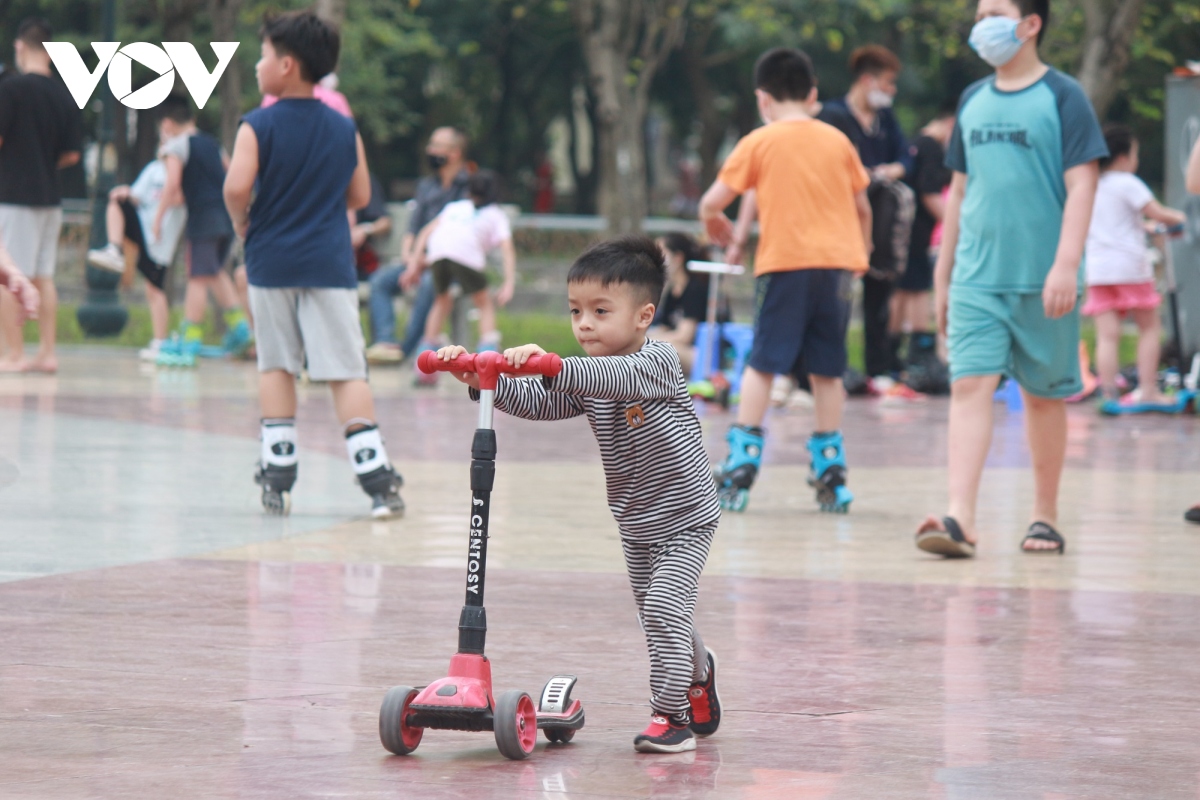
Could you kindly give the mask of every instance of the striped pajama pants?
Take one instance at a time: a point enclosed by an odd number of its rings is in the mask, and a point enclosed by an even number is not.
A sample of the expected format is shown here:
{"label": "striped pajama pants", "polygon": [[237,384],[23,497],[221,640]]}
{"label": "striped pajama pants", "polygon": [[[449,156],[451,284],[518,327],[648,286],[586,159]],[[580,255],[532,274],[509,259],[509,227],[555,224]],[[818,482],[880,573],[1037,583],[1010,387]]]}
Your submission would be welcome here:
{"label": "striped pajama pants", "polygon": [[687,530],[659,542],[643,542],[622,537],[622,546],[640,623],[646,637],[651,667],[651,707],[657,713],[678,716],[688,715],[690,708],[688,693],[690,685],[700,680],[706,667],[707,659],[703,643],[693,624],[699,577],[704,567],[716,528],[712,526],[700,529]]}

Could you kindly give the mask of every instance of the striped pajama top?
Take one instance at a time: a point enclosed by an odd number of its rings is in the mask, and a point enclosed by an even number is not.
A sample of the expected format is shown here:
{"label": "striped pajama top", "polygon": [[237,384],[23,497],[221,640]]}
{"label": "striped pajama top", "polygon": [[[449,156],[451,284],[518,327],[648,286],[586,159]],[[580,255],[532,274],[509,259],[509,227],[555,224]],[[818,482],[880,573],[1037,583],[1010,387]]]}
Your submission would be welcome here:
{"label": "striped pajama top", "polygon": [[698,420],[675,349],[667,343],[649,340],[638,352],[625,356],[564,358],[562,372],[553,378],[499,378],[494,406],[511,415],[532,420],[557,420],[586,415],[597,439],[606,476],[608,504],[625,539],[659,542],[685,530],[713,526],[720,520],[720,509]]}

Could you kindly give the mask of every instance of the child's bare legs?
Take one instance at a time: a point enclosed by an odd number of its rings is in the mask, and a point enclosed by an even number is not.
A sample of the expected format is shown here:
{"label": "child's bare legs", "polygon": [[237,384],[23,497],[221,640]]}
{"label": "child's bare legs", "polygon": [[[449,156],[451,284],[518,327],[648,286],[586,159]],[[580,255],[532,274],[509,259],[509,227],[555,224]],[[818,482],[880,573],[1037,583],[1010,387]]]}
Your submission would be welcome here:
{"label": "child's bare legs", "polygon": [[814,400],[815,418],[815,430],[821,432],[830,432],[839,430],[841,425],[845,399],[844,385],[841,377],[818,376],[809,374],[809,380]]}
{"label": "child's bare legs", "polygon": [[8,349],[6,358],[0,359],[0,372],[9,372],[20,371],[25,368],[22,315],[19,306],[11,292],[0,286],[0,337],[6,345]]}
{"label": "child's bare legs", "polygon": [[1096,365],[1101,388],[1105,398],[1116,398],[1119,393],[1116,382],[1116,378],[1119,370],[1119,347],[1121,320],[1120,312],[1114,311],[1105,311],[1095,317],[1096,335]]}
{"label": "child's bare legs", "polygon": [[164,291],[147,282],[144,287],[152,325],[152,335],[155,340],[165,340],[168,334],[169,320],[169,307],[167,297]]}
{"label": "child's bare legs", "polygon": [[187,282],[184,305],[184,315],[186,321],[195,324],[201,324],[204,318],[208,300],[208,291],[212,283],[212,277],[190,277]]}
{"label": "child's bare legs", "polygon": [[106,207],[105,218],[107,239],[109,244],[120,247],[124,240],[124,215],[119,200],[110,194]]}
{"label": "child's bare legs", "polygon": [[1131,313],[1139,329],[1137,361],[1141,402],[1161,402],[1166,399],[1158,390],[1158,370],[1161,354],[1161,325],[1158,309],[1136,309]]}
{"label": "child's bare legs", "polygon": [[[1066,404],[1063,400],[1038,397],[1022,389],[1026,419],[1026,430],[1033,466],[1035,485],[1035,501],[1031,522],[1042,522],[1057,528],[1057,506],[1059,489],[1065,457],[1067,438]],[[1032,539],[1028,539],[1023,546],[1025,550],[1057,549],[1057,543]]]}
{"label": "child's bare legs", "polygon": [[[949,420],[948,449],[949,497],[948,515],[958,522],[966,539],[973,544],[977,541],[976,522],[976,506],[982,473],[991,442],[993,422],[993,397],[999,381],[999,375],[962,377],[952,384]],[[921,529],[940,528],[940,520],[929,518]]]}
{"label": "child's bare legs", "polygon": [[235,270],[234,277],[234,283],[236,290],[236,294],[240,307],[243,309],[250,327],[253,328],[254,323],[248,295],[248,278],[245,266],[240,266]]}
{"label": "child's bare legs", "polygon": [[[296,415],[297,402],[294,375],[282,370],[262,372],[259,377],[260,406],[263,418],[292,418]],[[355,419],[375,421],[375,408],[369,386],[365,380],[330,381],[336,415],[343,426]],[[365,426],[359,425],[353,427],[360,428]]]}
{"label": "child's bare legs", "polygon": [[57,291],[52,277],[39,277],[32,280],[39,292],[40,302],[38,313],[39,347],[37,355],[29,365],[30,369],[41,372],[57,372],[57,361],[55,352],[56,340],[56,324],[58,301]]}
{"label": "child's bare legs", "polygon": [[437,296],[427,318],[425,334],[426,341],[431,344],[436,341],[441,334],[442,327],[452,311],[454,299],[448,291]]}
{"label": "child's bare legs", "polygon": [[471,295],[472,300],[479,311],[480,316],[478,322],[479,338],[481,342],[487,341],[496,332],[496,323],[495,306],[489,291],[485,289]]}
{"label": "child's bare legs", "polygon": [[746,427],[758,427],[762,425],[770,398],[770,391],[774,376],[770,374],[761,372],[747,365],[743,374],[737,420],[737,424]]}

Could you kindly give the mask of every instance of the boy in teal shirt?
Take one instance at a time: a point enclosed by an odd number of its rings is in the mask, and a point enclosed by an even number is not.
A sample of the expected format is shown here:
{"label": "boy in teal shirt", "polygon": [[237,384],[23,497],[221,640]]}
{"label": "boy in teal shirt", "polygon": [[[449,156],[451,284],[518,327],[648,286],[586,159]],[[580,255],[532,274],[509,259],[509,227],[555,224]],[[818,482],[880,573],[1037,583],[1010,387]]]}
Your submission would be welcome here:
{"label": "boy in teal shirt", "polygon": [[920,549],[947,557],[973,557],[977,538],[975,513],[979,484],[991,441],[993,396],[1002,375],[1020,384],[1035,480],[1035,501],[1031,523],[1022,545],[1024,552],[1062,553],[1066,545],[1057,530],[1057,498],[1066,449],[1066,412],[1063,400],[1081,389],[1078,359],[1080,270],[1099,172],[1097,161],[1108,153],[1095,113],[1078,82],[1041,62],[1037,47],[1049,21],[1049,0],[980,0],[969,43],[997,72],[964,91],[946,163],[954,172],[934,282],[940,331],[948,335],[952,388],[949,427],[949,510],[944,517],[929,516],[915,537]]}

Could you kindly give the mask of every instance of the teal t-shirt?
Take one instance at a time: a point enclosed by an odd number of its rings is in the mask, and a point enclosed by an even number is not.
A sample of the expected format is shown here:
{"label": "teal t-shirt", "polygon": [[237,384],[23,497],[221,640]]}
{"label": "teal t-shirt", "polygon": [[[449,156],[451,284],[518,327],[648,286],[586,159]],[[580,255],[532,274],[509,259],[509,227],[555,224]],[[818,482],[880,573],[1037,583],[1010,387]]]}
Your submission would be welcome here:
{"label": "teal t-shirt", "polygon": [[1052,68],[1039,81],[1019,91],[1007,92],[995,88],[995,75],[971,85],[961,97],[954,134],[947,151],[946,167],[969,176],[960,216],[960,229],[952,280],[954,286],[993,292],[1040,293],[1057,251],[1066,196],[1064,171],[1109,154],[1094,109],[1078,82]]}

